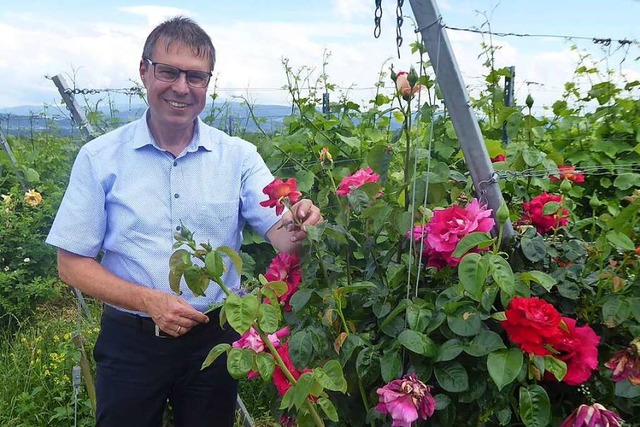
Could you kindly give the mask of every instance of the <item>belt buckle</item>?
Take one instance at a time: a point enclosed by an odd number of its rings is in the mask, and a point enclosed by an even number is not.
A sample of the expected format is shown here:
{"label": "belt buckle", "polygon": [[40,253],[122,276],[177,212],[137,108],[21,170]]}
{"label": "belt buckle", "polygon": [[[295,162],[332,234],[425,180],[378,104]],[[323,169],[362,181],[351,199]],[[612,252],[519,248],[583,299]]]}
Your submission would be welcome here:
{"label": "belt buckle", "polygon": [[155,336],[161,338],[167,338],[170,336],[165,333],[166,332],[161,331],[157,324],[154,323],[154,326]]}

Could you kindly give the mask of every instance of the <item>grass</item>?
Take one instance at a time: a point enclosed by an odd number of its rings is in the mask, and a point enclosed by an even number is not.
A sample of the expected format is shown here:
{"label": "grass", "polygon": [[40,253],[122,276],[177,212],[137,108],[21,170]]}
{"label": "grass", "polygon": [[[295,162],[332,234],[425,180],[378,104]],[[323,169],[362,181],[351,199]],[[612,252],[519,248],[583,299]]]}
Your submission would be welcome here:
{"label": "grass", "polygon": [[[25,427],[48,427],[95,426],[92,403],[83,382],[75,389],[72,380],[72,371],[74,366],[79,364],[81,353],[74,338],[80,334],[85,344],[85,352],[90,356],[92,348],[99,331],[100,303],[87,299],[93,320],[89,320],[84,316],[79,316],[75,298],[71,295],[54,302],[39,306],[30,320],[21,322],[13,318],[8,328],[0,330],[0,426]],[[239,393],[252,418],[254,427],[267,427],[278,426],[271,416],[271,390],[259,380],[240,380]],[[243,427],[242,417],[237,416],[236,427]],[[171,423],[167,422],[164,427],[171,427]]]}

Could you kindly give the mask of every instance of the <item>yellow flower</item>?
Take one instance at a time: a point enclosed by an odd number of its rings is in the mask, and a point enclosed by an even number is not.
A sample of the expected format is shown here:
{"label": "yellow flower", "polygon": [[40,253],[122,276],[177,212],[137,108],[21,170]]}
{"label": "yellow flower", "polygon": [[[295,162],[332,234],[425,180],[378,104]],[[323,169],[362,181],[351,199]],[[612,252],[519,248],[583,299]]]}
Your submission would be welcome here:
{"label": "yellow flower", "polygon": [[12,201],[12,196],[10,195],[1,194],[0,197],[2,197],[3,203],[3,204],[8,206]]}
{"label": "yellow flower", "polygon": [[37,206],[42,202],[42,198],[41,194],[33,189],[31,189],[25,193],[24,202],[29,205],[33,207]]}

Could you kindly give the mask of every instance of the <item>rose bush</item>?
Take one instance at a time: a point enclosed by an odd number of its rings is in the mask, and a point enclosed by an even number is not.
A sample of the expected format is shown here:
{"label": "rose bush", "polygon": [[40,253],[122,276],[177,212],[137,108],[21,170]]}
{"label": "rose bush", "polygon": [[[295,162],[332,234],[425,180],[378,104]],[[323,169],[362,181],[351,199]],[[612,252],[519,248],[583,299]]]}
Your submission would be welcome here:
{"label": "rose bush", "polygon": [[[639,233],[640,192],[632,184],[639,174],[617,165],[619,152],[637,162],[640,154],[632,149],[636,135],[618,136],[616,149],[595,144],[593,151],[584,148],[583,126],[577,126],[569,138],[554,138],[573,123],[575,112],[564,103],[554,106],[558,119],[540,119],[529,114],[533,99],[525,107],[505,107],[493,98],[476,100],[489,157],[500,160],[494,164],[506,204],[493,213],[470,180],[449,117],[438,110],[432,78],[407,75],[408,92],[403,74],[391,74],[399,88],[394,99],[378,94],[364,113],[356,103],[343,101],[327,117],[316,110],[316,97],[299,98],[300,90],[290,90],[300,115],[286,120],[287,131],[257,145],[279,178],[266,188],[264,206],[281,210],[300,197],[310,197],[322,208],[326,222],[308,229],[308,238],[298,258],[278,254],[268,270],[244,296],[228,292],[221,318],[244,336],[238,344],[214,347],[205,365],[225,351],[228,355],[228,369],[234,377],[257,376],[273,387],[277,419],[309,425],[476,425],[598,425],[640,422],[638,338],[640,334],[640,267],[636,249]],[[173,284],[184,276],[187,285],[198,290],[210,280],[226,289],[219,279],[225,267],[243,269],[243,258],[228,249],[196,244],[187,229],[175,236],[179,248],[171,259]],[[607,108],[631,121],[635,111],[620,90]],[[504,121],[508,124],[509,145],[496,141]],[[502,238],[507,219],[515,225],[515,236],[508,240]],[[289,334],[273,343],[269,336],[287,326]],[[570,162],[582,171],[599,171],[592,175],[561,168]],[[486,81],[493,85],[500,70],[492,70]],[[604,113],[589,118],[596,125]],[[599,132],[616,132],[609,124]]]}

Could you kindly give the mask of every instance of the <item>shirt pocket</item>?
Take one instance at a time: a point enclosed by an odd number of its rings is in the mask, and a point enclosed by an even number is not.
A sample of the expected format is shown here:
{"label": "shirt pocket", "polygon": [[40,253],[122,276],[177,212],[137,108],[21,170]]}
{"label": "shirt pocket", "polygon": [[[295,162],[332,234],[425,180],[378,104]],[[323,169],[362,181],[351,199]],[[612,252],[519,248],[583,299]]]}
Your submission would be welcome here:
{"label": "shirt pocket", "polygon": [[199,243],[198,238],[209,240],[214,248],[223,245],[229,245],[234,246],[239,238],[241,230],[239,228],[239,201],[217,201],[203,203],[199,205],[197,221],[203,233],[199,237],[197,233],[194,236]]}

